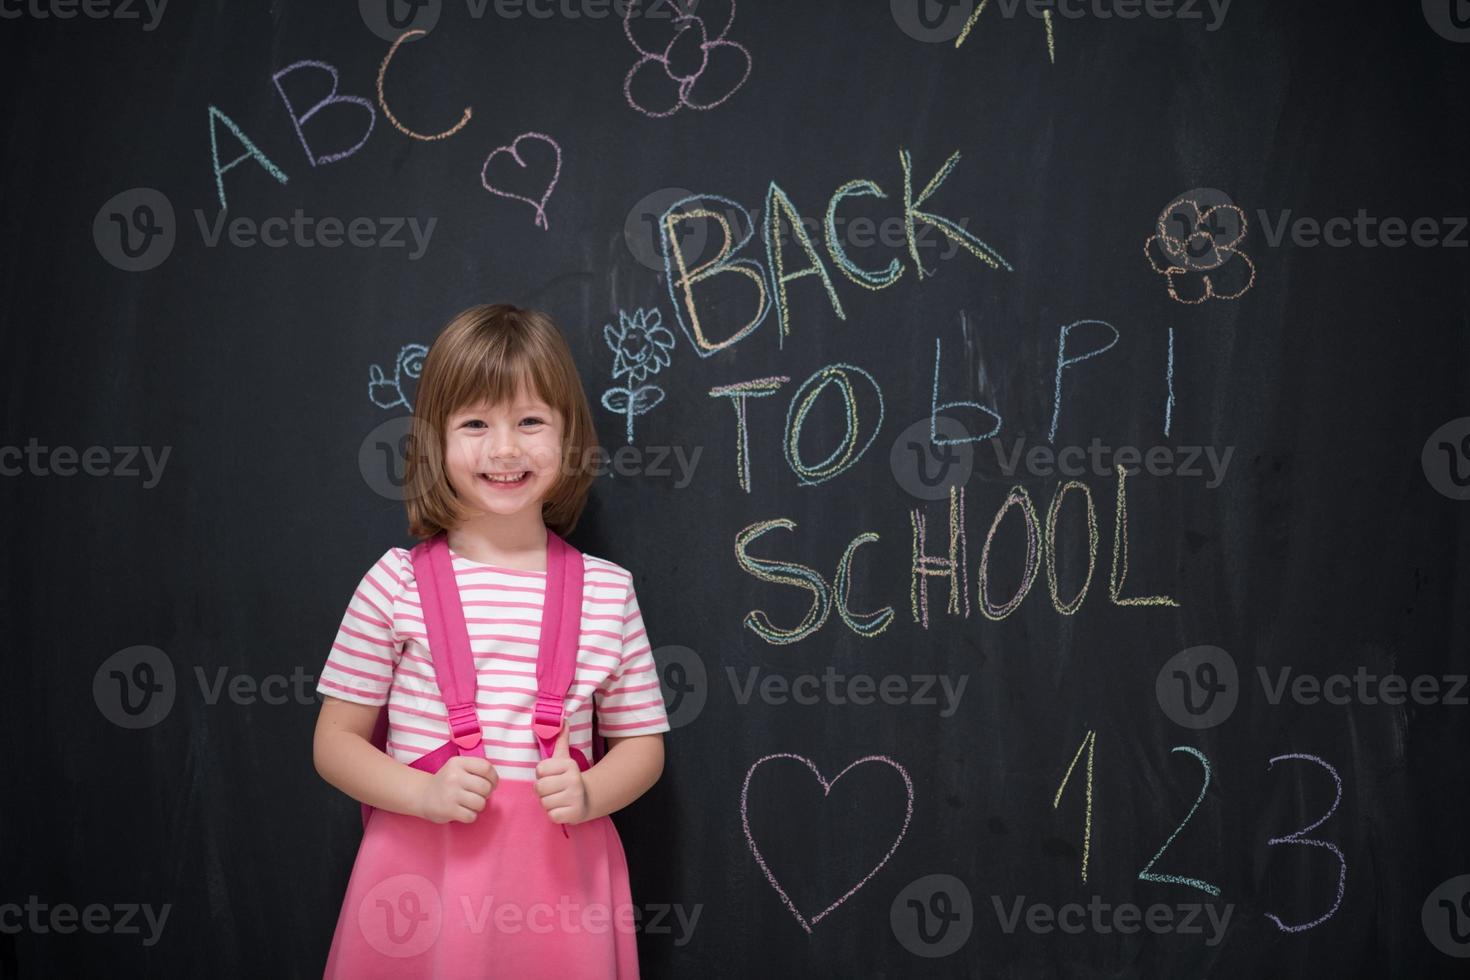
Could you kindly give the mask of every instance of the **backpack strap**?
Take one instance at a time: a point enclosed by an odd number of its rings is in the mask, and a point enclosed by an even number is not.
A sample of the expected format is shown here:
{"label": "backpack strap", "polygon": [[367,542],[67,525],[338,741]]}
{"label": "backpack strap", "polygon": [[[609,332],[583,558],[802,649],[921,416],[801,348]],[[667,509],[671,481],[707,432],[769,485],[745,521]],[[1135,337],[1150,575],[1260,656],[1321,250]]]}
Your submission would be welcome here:
{"label": "backpack strap", "polygon": [[476,674],[459,591],[446,536],[441,532],[415,546],[412,553],[416,582],[424,614],[435,677],[447,709],[451,738],[459,755],[485,757],[481,727],[476,706]]}
{"label": "backpack strap", "polygon": [[564,715],[564,701],[575,674],[580,633],[584,567],[582,554],[549,528],[547,534],[547,572],[537,665],[537,693],[532,726],[543,760],[552,754]]}

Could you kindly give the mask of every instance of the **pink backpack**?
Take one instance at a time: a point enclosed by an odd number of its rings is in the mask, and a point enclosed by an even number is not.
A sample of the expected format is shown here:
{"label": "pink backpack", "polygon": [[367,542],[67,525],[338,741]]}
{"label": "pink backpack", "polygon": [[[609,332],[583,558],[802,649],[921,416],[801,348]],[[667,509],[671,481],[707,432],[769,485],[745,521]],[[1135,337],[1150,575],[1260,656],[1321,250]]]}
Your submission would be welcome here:
{"label": "pink backpack", "polygon": [[[475,702],[476,675],[459,592],[445,533],[440,533],[415,545],[411,553],[437,683],[447,708],[452,739],[410,763],[412,767],[433,774],[455,755],[486,756]],[[537,665],[537,696],[532,726],[542,759],[552,755],[564,713],[563,702],[575,674],[580,628],[584,564],[582,554],[548,528],[545,592]],[[385,706],[378,719],[370,743],[385,752],[389,716]],[[593,762],[602,755],[602,740],[596,730],[595,711],[592,736]],[[591,767],[582,751],[572,746],[570,754],[582,771]],[[374,808],[364,803],[361,808],[364,827]]]}

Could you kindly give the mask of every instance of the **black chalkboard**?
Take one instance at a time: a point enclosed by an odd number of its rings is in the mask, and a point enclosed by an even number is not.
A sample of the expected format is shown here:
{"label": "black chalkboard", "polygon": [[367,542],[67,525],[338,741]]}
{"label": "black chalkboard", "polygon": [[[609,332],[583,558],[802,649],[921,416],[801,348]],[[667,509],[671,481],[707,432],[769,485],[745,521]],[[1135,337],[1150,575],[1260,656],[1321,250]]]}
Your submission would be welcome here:
{"label": "black chalkboard", "polygon": [[9,0],[0,8],[7,118],[3,173],[4,475],[8,786],[0,833],[0,976],[319,976],[360,834],[358,808],[313,771],[314,682],[354,584],[389,545],[409,545],[395,462],[423,347],[463,307],[498,300],[548,311],[568,335],[609,456],[571,543],[632,570],[673,722],[662,781],[615,818],[629,857],[645,976],[1418,977],[1459,975],[1470,952],[1466,652],[1470,409],[1466,227],[1470,26],[1462,0],[1338,7],[1245,0],[1029,0],[657,4],[538,0],[183,5]]}

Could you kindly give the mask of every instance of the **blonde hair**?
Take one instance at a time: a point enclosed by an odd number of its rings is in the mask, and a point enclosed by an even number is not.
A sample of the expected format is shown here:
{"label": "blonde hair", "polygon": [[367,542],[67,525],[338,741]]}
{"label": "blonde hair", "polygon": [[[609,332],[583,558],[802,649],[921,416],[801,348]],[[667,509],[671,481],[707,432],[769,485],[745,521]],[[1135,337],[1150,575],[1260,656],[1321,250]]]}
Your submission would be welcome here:
{"label": "blonde hair", "polygon": [[410,533],[422,539],[452,528],[465,518],[462,503],[449,483],[444,462],[444,438],[450,417],[464,408],[486,402],[497,406],[512,400],[522,384],[561,415],[561,455],[556,481],[542,501],[542,519],[549,529],[564,537],[574,528],[586,504],[593,478],[594,455],[600,450],[586,396],[568,344],[553,320],[545,313],[504,304],[482,304],[462,311],[443,328],[429,350],[419,380],[406,462],[404,491]]}

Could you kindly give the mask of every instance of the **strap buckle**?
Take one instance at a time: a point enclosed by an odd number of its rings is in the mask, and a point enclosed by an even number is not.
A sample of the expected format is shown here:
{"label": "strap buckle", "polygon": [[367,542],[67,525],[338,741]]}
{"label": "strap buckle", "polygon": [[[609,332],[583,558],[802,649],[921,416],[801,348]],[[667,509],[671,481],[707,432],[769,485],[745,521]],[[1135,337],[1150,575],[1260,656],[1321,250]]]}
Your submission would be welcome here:
{"label": "strap buckle", "polygon": [[564,712],[563,700],[554,694],[538,693],[533,713],[532,729],[539,741],[554,741],[560,731]]}
{"label": "strap buckle", "polygon": [[474,749],[482,740],[482,730],[475,705],[467,704],[454,706],[449,709],[449,723],[452,741],[462,749]]}

